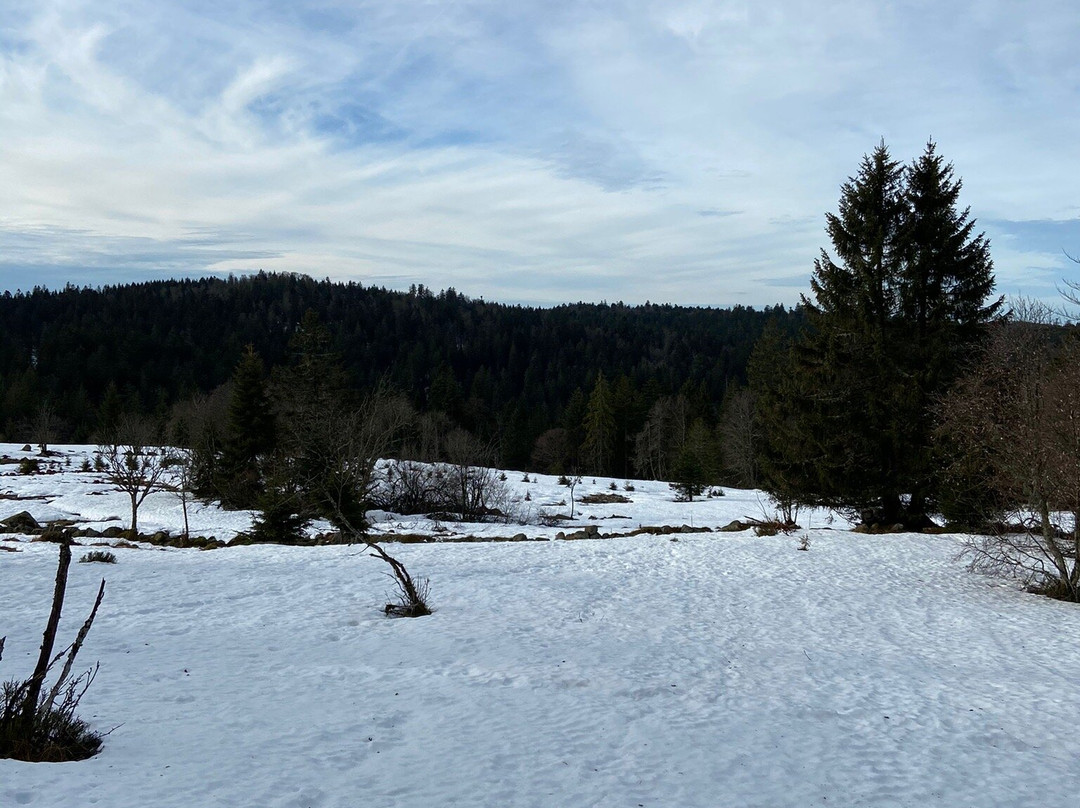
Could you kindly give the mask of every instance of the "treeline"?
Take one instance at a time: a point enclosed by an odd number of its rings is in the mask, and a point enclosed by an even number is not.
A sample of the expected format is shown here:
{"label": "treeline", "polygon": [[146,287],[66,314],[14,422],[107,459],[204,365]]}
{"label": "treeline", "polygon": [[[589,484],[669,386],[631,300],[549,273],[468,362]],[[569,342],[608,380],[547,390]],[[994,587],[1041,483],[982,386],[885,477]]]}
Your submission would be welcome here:
{"label": "treeline", "polygon": [[[498,462],[505,466],[628,476],[640,471],[660,474],[669,464],[659,434],[682,443],[695,423],[715,436],[725,400],[745,383],[749,355],[769,321],[784,334],[796,331],[801,314],[779,306],[759,311],[742,306],[722,310],[661,305],[575,304],[546,309],[504,305],[466,298],[451,289],[435,294],[421,286],[404,293],[289,274],[259,274],[251,277],[154,282],[99,288],[39,289],[0,297],[0,432],[5,439],[22,440],[44,427],[54,441],[92,442],[123,413],[147,414],[167,423],[175,405],[226,386],[249,345],[269,370],[290,364],[289,346],[307,310],[326,326],[352,388],[361,393],[383,384],[403,394],[419,412],[442,414],[449,422],[498,447]],[[593,440],[585,443],[590,397],[593,401]],[[649,441],[640,438],[652,415]]]}

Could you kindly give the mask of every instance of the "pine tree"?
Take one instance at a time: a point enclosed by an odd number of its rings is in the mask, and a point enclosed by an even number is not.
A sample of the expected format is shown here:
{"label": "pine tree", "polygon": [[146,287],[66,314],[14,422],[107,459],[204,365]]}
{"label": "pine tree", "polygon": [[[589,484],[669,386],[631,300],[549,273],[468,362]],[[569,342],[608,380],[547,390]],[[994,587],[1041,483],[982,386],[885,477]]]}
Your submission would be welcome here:
{"label": "pine tree", "polygon": [[589,398],[583,423],[585,436],[582,448],[582,460],[585,468],[590,474],[609,474],[616,432],[616,422],[611,390],[602,372],[598,374]]}
{"label": "pine tree", "polygon": [[115,381],[110,381],[104,393],[101,404],[98,409],[97,426],[97,436],[100,442],[105,443],[111,442],[115,437],[116,430],[119,424],[123,409],[120,393]]}
{"label": "pine tree", "polygon": [[677,455],[673,466],[670,487],[676,491],[679,501],[693,501],[694,497],[700,495],[709,484],[714,481],[716,470],[716,441],[701,419],[696,419],[688,430],[687,437]]}
{"label": "pine tree", "polygon": [[259,461],[272,452],[276,444],[275,419],[267,391],[262,360],[249,345],[234,371],[221,459],[218,469],[217,485],[224,502],[235,507],[252,508],[263,487],[262,472]]}
{"label": "pine tree", "polygon": [[[986,237],[973,235],[974,222],[956,208],[960,185],[930,143],[922,156],[906,169],[893,159],[883,143],[861,162],[859,173],[843,185],[837,214],[827,214],[827,227],[837,262],[823,249],[811,279],[812,299],[803,298],[808,327],[789,348],[762,346],[774,354],[770,362],[752,362],[759,417],[766,434],[762,463],[768,485],[781,496],[803,501],[849,506],[861,512],[864,521],[923,525],[935,492],[929,406],[955,376],[959,360],[1001,304],[985,302],[994,285]],[[787,378],[769,378],[779,372]]]}

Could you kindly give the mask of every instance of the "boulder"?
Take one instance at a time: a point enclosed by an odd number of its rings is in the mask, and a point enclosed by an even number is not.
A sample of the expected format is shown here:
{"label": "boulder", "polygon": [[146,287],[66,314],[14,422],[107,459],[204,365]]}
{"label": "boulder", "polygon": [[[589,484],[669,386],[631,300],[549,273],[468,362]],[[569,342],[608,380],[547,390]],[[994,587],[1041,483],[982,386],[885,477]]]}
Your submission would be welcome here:
{"label": "boulder", "polygon": [[722,527],[717,529],[721,532],[741,532],[749,529],[751,525],[748,525],[739,520],[735,520]]}
{"label": "boulder", "polygon": [[38,532],[42,529],[40,525],[28,511],[22,511],[0,521],[3,532],[16,533],[29,533]]}

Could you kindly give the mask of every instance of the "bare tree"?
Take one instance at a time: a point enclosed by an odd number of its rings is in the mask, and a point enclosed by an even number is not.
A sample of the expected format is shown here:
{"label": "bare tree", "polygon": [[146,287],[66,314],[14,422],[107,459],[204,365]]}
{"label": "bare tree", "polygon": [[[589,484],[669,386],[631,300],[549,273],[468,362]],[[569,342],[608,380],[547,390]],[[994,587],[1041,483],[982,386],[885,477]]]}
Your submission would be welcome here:
{"label": "bare tree", "polygon": [[570,509],[569,518],[573,519],[575,514],[575,500],[574,493],[577,486],[582,483],[582,476],[579,474],[574,474],[567,478],[566,485],[569,489],[570,505]]}
{"label": "bare tree", "polygon": [[721,434],[721,449],[724,465],[740,486],[747,488],[756,488],[758,483],[757,454],[758,435],[754,417],[754,395],[749,389],[740,388],[730,394],[724,404],[721,416],[720,430]]}
{"label": "bare tree", "polygon": [[132,416],[125,416],[121,420],[112,443],[98,447],[97,452],[104,465],[104,473],[112,484],[129,496],[131,508],[131,532],[138,533],[138,508],[150,493],[160,487],[167,465],[167,452],[153,439],[154,429],[148,421]]}
{"label": "bare tree", "polygon": [[552,474],[563,473],[570,464],[569,459],[571,455],[569,434],[566,429],[560,427],[547,430],[536,439],[531,455],[531,463],[545,473]]}
{"label": "bare tree", "polygon": [[[950,468],[952,478],[990,488],[1004,513],[1010,513],[1026,530],[1004,529],[973,539],[969,548],[975,568],[1017,576],[1033,588],[1070,600],[1080,600],[1080,342],[1054,325],[1053,313],[1044,307],[1026,302],[1014,307],[1014,320],[994,326],[982,358],[941,403],[942,435],[955,450]],[[974,467],[980,472],[973,478],[970,472]]]}
{"label": "bare tree", "polygon": [[183,537],[186,541],[190,537],[189,518],[189,503],[192,497],[193,480],[195,472],[193,450],[184,448],[174,447],[166,451],[165,465],[172,470],[175,483],[176,490],[181,502],[184,525]]}
{"label": "bare tree", "polygon": [[345,541],[365,544],[374,556],[388,564],[400,596],[400,602],[386,605],[386,614],[414,617],[430,614],[427,598],[427,581],[413,579],[402,562],[385,551],[368,533],[366,512],[376,480],[375,471],[377,461],[388,454],[412,419],[412,410],[403,397],[393,395],[385,388],[378,388],[355,410],[333,404],[303,412],[289,424],[291,450],[301,458],[295,467],[302,476],[298,490],[314,498],[316,508],[336,526]]}
{"label": "bare tree", "polygon": [[59,419],[50,405],[46,402],[42,402],[33,418],[32,427],[34,438],[38,445],[40,455],[44,457],[49,454],[48,445],[56,440],[56,436],[59,426]]}
{"label": "bare tree", "polygon": [[689,427],[689,405],[685,397],[681,395],[660,398],[652,406],[643,429],[635,436],[635,468],[642,476],[653,479],[668,479],[677,458],[687,439]]}
{"label": "bare tree", "polygon": [[490,515],[496,503],[503,504],[505,487],[498,478],[498,473],[491,467],[495,452],[493,446],[480,440],[460,427],[449,434],[446,441],[446,453],[449,463],[448,493],[452,509],[459,512],[462,520]]}

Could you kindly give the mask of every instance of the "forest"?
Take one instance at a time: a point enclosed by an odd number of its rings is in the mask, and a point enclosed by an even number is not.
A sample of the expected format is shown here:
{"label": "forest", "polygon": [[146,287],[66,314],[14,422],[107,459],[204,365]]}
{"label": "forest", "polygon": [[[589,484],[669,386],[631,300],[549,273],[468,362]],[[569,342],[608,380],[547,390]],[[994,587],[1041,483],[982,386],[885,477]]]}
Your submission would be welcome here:
{"label": "forest", "polygon": [[750,353],[769,322],[788,334],[796,330],[801,314],[783,307],[714,309],[670,306],[578,303],[547,309],[511,306],[470,299],[449,289],[436,294],[420,285],[405,293],[290,274],[259,273],[254,276],[161,281],[100,288],[39,289],[0,296],[0,437],[17,441],[45,425],[53,441],[90,442],[120,413],[138,413],[167,423],[176,404],[226,386],[249,345],[269,370],[289,364],[289,346],[309,310],[325,326],[351,388],[361,393],[385,384],[402,394],[421,412],[437,412],[497,447],[497,460],[507,467],[532,468],[536,439],[550,430],[565,429],[577,446],[588,400],[598,383],[609,391],[613,433],[603,470],[622,476],[634,475],[633,442],[657,401],[677,399],[687,418],[715,428],[725,396],[744,385]]}

